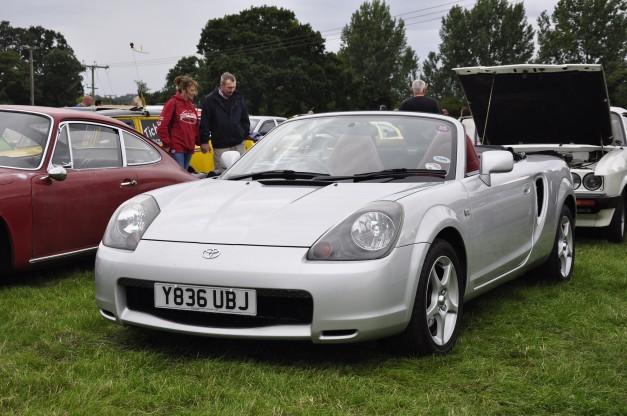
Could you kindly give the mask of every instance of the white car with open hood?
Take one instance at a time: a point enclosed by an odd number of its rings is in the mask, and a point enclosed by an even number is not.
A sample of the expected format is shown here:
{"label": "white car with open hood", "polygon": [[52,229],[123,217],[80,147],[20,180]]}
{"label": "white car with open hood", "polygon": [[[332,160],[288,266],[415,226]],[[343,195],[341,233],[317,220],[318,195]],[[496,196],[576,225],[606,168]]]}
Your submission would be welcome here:
{"label": "white car with open hood", "polygon": [[627,111],[619,107],[610,107],[603,70],[600,65],[571,64],[567,65],[544,65],[523,64],[504,66],[456,68],[475,121],[476,127],[483,144],[510,147],[519,152],[556,154],[566,160],[572,172],[577,200],[577,226],[602,230],[610,241],[620,243],[625,240],[625,219],[627,212]]}
{"label": "white car with open hood", "polygon": [[226,151],[221,160],[228,169],[219,177],[152,191],[125,202],[111,218],[96,257],[95,278],[97,304],[102,316],[112,322],[181,333],[230,338],[310,340],[315,343],[346,343],[393,337],[389,344],[408,354],[444,353],[451,350],[459,331],[464,302],[524,273],[537,270],[549,279],[568,280],[573,273],[575,254],[574,227],[575,197],[568,165],[560,158],[546,155],[527,156],[505,150],[486,150],[478,157],[460,122],[444,115],[384,111],[317,114],[297,117],[279,124],[244,155]]}

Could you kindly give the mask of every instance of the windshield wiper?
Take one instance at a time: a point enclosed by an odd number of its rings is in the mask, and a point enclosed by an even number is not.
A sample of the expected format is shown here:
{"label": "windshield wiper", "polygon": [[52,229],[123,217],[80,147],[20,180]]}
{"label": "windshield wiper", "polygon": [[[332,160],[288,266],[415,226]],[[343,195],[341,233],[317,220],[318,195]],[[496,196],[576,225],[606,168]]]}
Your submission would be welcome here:
{"label": "windshield wiper", "polygon": [[289,180],[304,179],[310,179],[317,178],[321,176],[328,176],[328,174],[324,173],[302,172],[290,170],[272,170],[268,171],[256,172],[239,175],[232,176],[227,178],[227,180],[239,180],[249,178],[252,180],[266,179],[277,178]]}
{"label": "windshield wiper", "polygon": [[380,171],[356,174],[351,176],[329,176],[315,179],[323,181],[344,180],[351,179],[355,182],[377,179],[387,178],[394,179],[402,179],[413,176],[422,176],[435,177],[445,179],[447,172],[446,170],[415,169],[414,169],[398,168],[394,169],[388,169]]}

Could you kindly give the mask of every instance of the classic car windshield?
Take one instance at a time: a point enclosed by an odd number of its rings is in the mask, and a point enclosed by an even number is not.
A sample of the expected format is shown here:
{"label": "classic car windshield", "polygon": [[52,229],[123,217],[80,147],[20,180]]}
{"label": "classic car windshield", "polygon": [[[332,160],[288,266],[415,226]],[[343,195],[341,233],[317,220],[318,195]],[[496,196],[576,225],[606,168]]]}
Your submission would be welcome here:
{"label": "classic car windshield", "polygon": [[378,115],[374,114],[330,116],[296,119],[281,124],[255,146],[222,177],[226,179],[251,173],[284,170],[317,173],[334,176],[349,176],[393,169],[419,169],[442,171],[449,175],[454,174],[454,161],[456,157],[456,129],[453,123],[438,118],[402,115]]}
{"label": "classic car windshield", "polygon": [[49,133],[51,123],[49,118],[43,116],[25,113],[4,111],[0,111],[0,166],[6,167],[32,169],[38,167],[41,161]]}

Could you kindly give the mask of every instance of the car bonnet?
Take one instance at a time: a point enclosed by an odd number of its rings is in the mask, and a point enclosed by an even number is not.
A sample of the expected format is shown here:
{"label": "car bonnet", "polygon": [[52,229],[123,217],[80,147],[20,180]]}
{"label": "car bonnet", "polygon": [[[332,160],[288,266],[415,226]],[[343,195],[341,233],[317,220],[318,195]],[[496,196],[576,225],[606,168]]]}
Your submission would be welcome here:
{"label": "car bonnet", "polygon": [[453,69],[458,75],[475,121],[477,131],[484,144],[497,145],[538,144],[572,144],[601,146],[612,144],[612,135],[608,95],[602,65],[525,65],[457,68]]}
{"label": "car bonnet", "polygon": [[[255,181],[204,180],[202,184],[172,187],[168,190],[154,193],[161,208],[161,212],[144,235],[142,239],[217,244],[242,244],[246,245],[308,247],[329,229],[352,213],[370,202],[385,199],[393,200],[435,184],[433,183],[374,183],[346,183],[330,184],[324,187],[300,186],[267,186]],[[173,192],[186,188],[184,192]]]}

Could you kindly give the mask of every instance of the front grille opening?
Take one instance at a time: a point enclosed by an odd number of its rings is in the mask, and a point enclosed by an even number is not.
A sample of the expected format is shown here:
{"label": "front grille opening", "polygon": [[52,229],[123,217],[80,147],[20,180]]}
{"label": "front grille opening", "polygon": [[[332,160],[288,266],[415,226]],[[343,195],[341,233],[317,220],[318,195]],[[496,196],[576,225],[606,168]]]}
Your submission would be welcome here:
{"label": "front grille opening", "polygon": [[232,315],[220,313],[202,312],[156,308],[154,308],[154,281],[148,281],[125,278],[120,280],[119,284],[125,289],[128,309],[143,313],[176,323],[204,327],[229,328],[250,328],[279,325],[304,325],[311,324],[313,313],[313,299],[310,293],[300,290],[274,289],[256,289],[257,297],[257,316]]}

